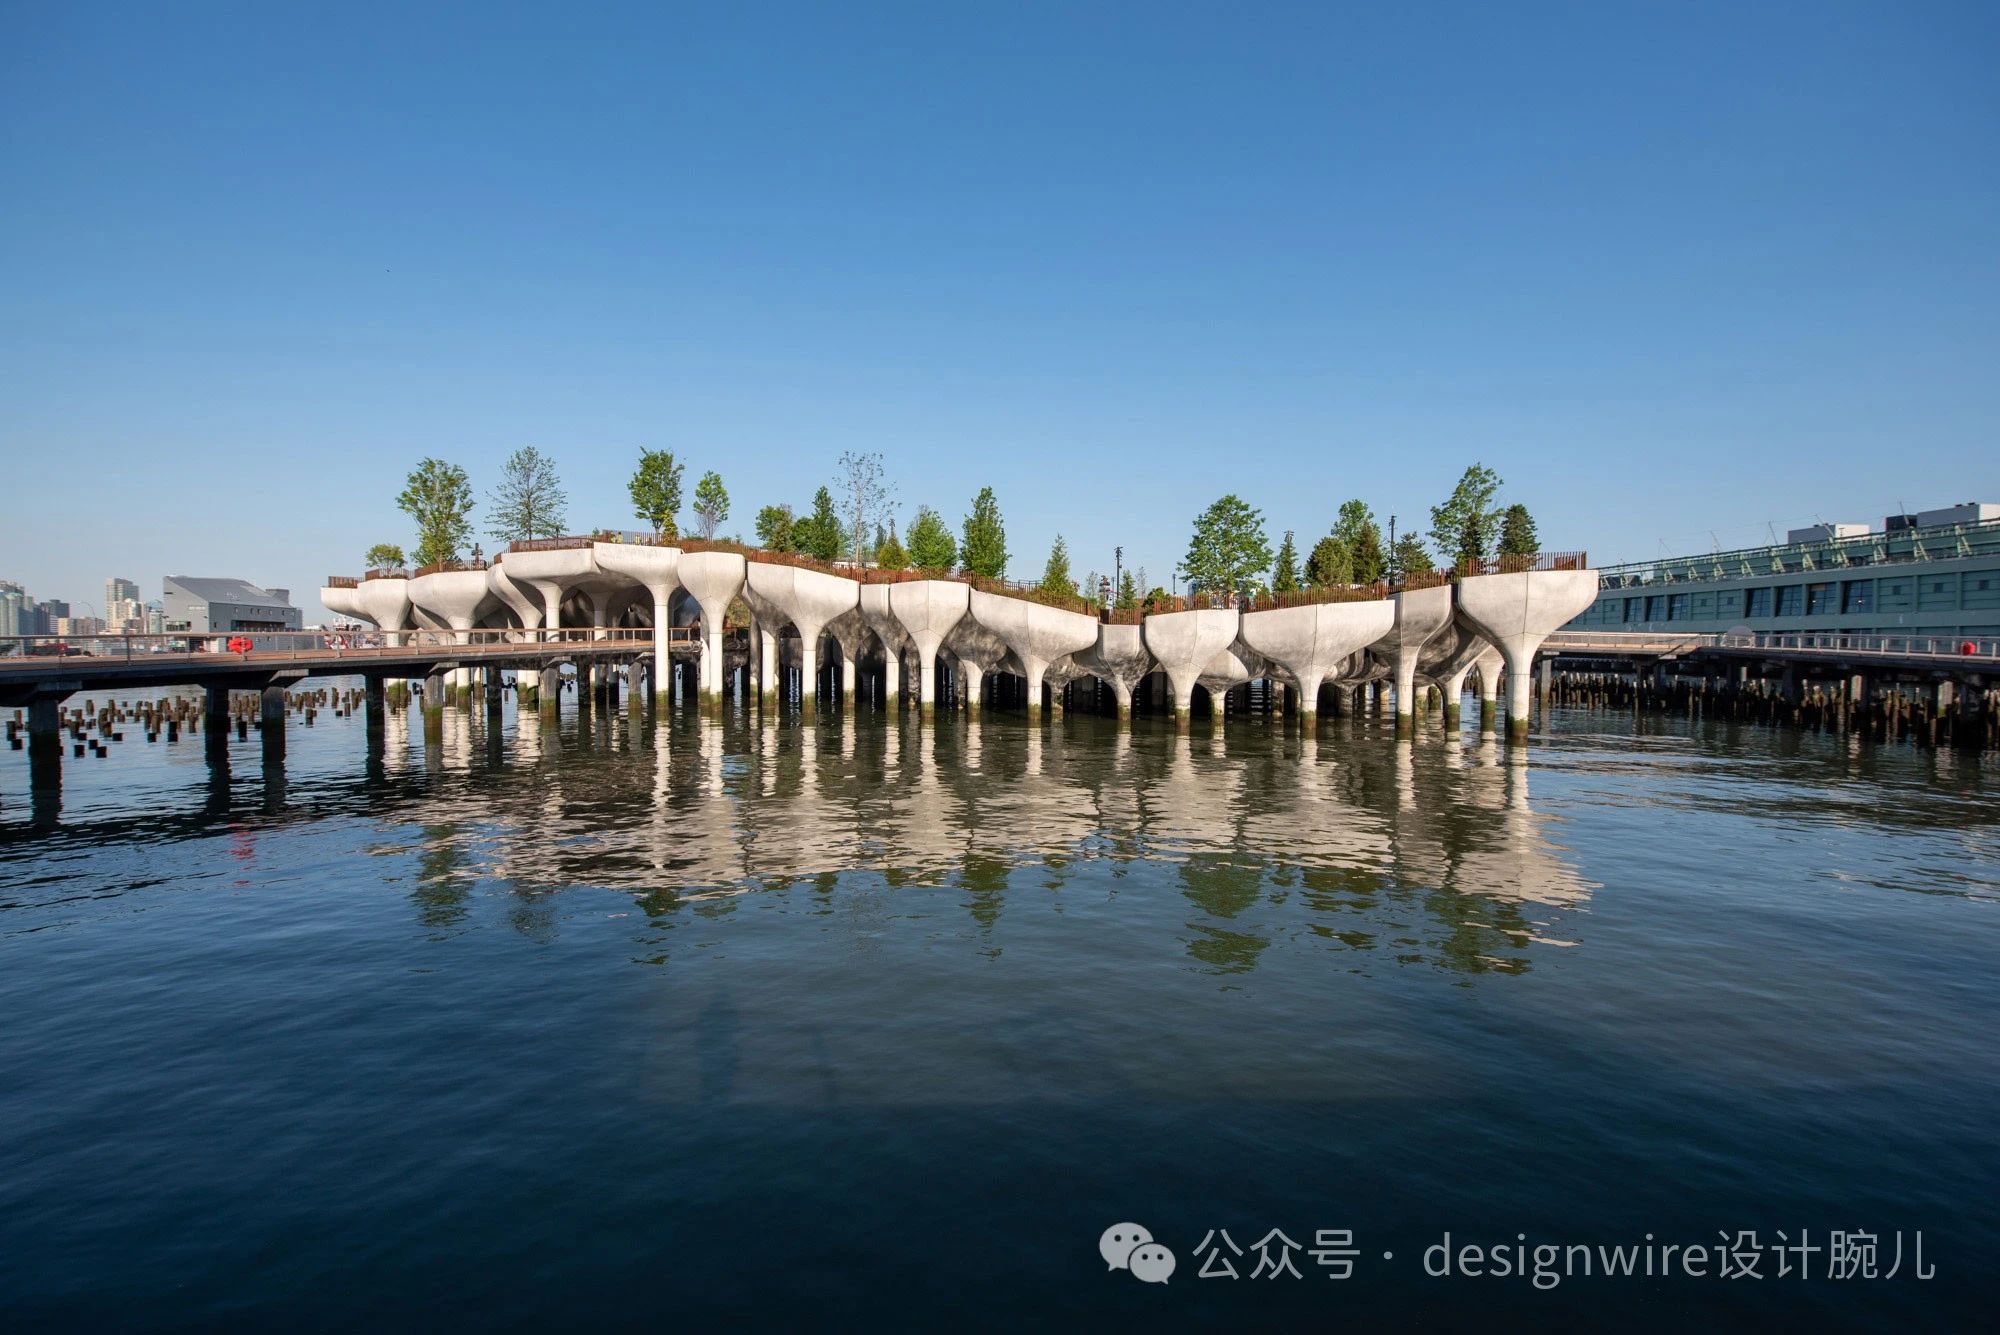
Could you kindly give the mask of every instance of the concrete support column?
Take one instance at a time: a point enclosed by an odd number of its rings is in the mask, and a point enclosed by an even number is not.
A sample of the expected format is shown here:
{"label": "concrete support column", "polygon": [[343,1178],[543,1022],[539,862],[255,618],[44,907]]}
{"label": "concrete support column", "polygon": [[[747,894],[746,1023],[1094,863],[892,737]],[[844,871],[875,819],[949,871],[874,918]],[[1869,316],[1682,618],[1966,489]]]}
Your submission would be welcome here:
{"label": "concrete support column", "polygon": [[652,658],[650,670],[650,687],[658,710],[664,711],[670,707],[670,690],[668,669],[671,661],[671,643],[670,604],[673,587],[666,585],[649,586],[652,603]]}
{"label": "concrete support column", "polygon": [[60,726],[60,696],[36,696],[30,703],[28,712],[31,802],[38,821],[53,813],[44,811],[44,806],[52,802],[58,805],[61,782],[62,736]]}
{"label": "concrete support column", "polygon": [[800,640],[801,656],[799,698],[799,713],[801,718],[812,719],[817,717],[817,696],[818,648],[815,637],[810,641],[803,635]]}
{"label": "concrete support column", "polygon": [[[1537,702],[1544,711],[1548,708],[1552,693],[1553,655],[1544,655],[1540,660],[1538,674]],[[1662,668],[1662,678],[1659,684],[1664,688],[1665,682]]]}
{"label": "concrete support column", "polygon": [[447,682],[447,672],[433,669],[425,679],[422,701],[424,738],[427,746],[441,744]]}
{"label": "concrete support column", "polygon": [[702,620],[703,650],[700,665],[700,688],[704,709],[719,710],[722,702],[724,643],[722,614],[718,613],[712,620],[704,613]]}
{"label": "concrete support column", "polygon": [[260,728],[265,746],[282,748],[284,744],[287,709],[284,685],[273,683],[262,688],[260,706]]}
{"label": "concrete support column", "polygon": [[919,648],[920,668],[918,682],[919,712],[920,718],[926,721],[934,719],[936,706],[936,681],[937,659],[935,651],[926,654]]}
{"label": "concrete support column", "polygon": [[1443,719],[1447,728],[1456,729],[1460,726],[1462,717],[1462,698],[1467,677],[1473,672],[1474,663],[1467,663],[1463,668],[1445,679],[1443,690]]}
{"label": "concrete support column", "polygon": [[903,660],[901,652],[884,641],[884,665],[883,708],[886,713],[894,714],[899,711],[901,704]]}
{"label": "concrete support column", "polygon": [[760,622],[755,630],[760,645],[759,662],[759,681],[760,701],[765,708],[774,710],[777,706],[781,676],[781,662],[778,638]]}
{"label": "concrete support column", "polygon": [[1525,742],[1529,734],[1534,686],[1533,665],[1533,649],[1523,644],[1501,645],[1506,664],[1507,694],[1507,732],[1509,741]]}
{"label": "concrete support column", "polygon": [[371,732],[380,731],[385,728],[387,715],[385,681],[380,675],[371,674],[364,677],[365,724]]}
{"label": "concrete support column", "polygon": [[1169,673],[1168,680],[1174,719],[1177,727],[1184,730],[1190,726],[1193,694],[1197,682],[1196,675],[1191,673],[1184,679]]}
{"label": "concrete support column", "polygon": [[842,697],[841,702],[843,709],[852,710],[858,706],[859,700],[857,692],[857,667],[854,655],[843,648],[841,664]]}
{"label": "concrete support column", "polygon": [[205,689],[204,720],[204,731],[212,735],[226,733],[229,726],[229,691],[227,686],[207,685]]}
{"label": "concrete support column", "polygon": [[1395,666],[1395,735],[1400,738],[1413,736],[1415,725],[1415,675],[1418,655],[1412,650],[1397,652]]}
{"label": "concrete support column", "polygon": [[560,664],[551,663],[540,670],[537,691],[538,712],[551,718],[559,712],[561,679]]}
{"label": "concrete support column", "polygon": [[976,718],[980,715],[985,670],[977,664],[969,661],[961,661],[960,671],[964,686],[964,709],[969,717]]}
{"label": "concrete support column", "polygon": [[1291,712],[1295,714],[1302,730],[1309,730],[1316,726],[1321,679],[1316,678],[1309,680],[1302,678],[1286,688],[1290,695]]}
{"label": "concrete support column", "polygon": [[1031,659],[1024,662],[1025,674],[1025,697],[1027,714],[1030,721],[1039,721],[1043,714],[1043,689],[1047,663],[1039,659]]}

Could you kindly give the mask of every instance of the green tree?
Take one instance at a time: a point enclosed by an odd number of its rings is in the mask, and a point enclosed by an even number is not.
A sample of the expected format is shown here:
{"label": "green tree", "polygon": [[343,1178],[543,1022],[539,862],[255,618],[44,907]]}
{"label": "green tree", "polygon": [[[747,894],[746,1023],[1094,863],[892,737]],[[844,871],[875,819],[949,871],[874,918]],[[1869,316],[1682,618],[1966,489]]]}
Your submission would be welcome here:
{"label": "green tree", "polygon": [[793,531],[796,549],[822,561],[833,561],[838,559],[847,541],[845,529],[835,508],[830,490],[823,486],[816,490],[811,514],[795,522]]}
{"label": "green tree", "polygon": [[1221,497],[1197,518],[1191,541],[1180,567],[1184,576],[1205,593],[1243,592],[1273,561],[1260,512],[1232,493]]}
{"label": "green tree", "polygon": [[1072,597],[1077,596],[1078,589],[1070,568],[1068,549],[1064,537],[1058,533],[1055,539],[1037,589],[1040,593]]}
{"label": "green tree", "polygon": [[926,506],[920,508],[910,528],[908,551],[912,565],[921,570],[940,572],[949,571],[956,565],[958,553],[956,541],[936,511]]}
{"label": "green tree", "polygon": [[1293,531],[1287,529],[1277,553],[1272,581],[1273,592],[1284,593],[1296,591],[1299,587],[1298,563]]}
{"label": "green tree", "polygon": [[1435,569],[1432,557],[1422,541],[1414,534],[1403,534],[1396,542],[1394,556],[1395,569],[1398,577],[1404,580],[1413,575],[1429,573]]}
{"label": "green tree", "polygon": [[1306,584],[1317,588],[1342,587],[1355,583],[1352,554],[1346,542],[1336,535],[1330,534],[1317,542],[1308,557],[1305,569]]}
{"label": "green tree", "polygon": [[1524,504],[1516,503],[1507,507],[1502,516],[1499,543],[1499,553],[1510,556],[1532,556],[1539,553],[1540,547],[1535,522]]}
{"label": "green tree", "polygon": [[1446,501],[1432,508],[1430,536],[1437,549],[1452,564],[1461,566],[1484,561],[1491,552],[1499,525],[1499,511],[1493,506],[1493,498],[1502,482],[1496,472],[1476,463],[1467,469]]}
{"label": "green tree", "polygon": [[964,517],[962,554],[965,568],[972,573],[992,578],[1003,578],[1008,560],[1004,525],[992,487],[982,488],[974,500],[972,512]]}
{"label": "green tree", "polygon": [[900,570],[908,568],[910,561],[909,555],[896,535],[893,521],[882,540],[877,546],[875,553],[875,563],[878,568],[886,570]]}
{"label": "green tree", "polygon": [[755,527],[761,547],[772,552],[788,552],[794,550],[794,516],[790,505],[766,505],[759,510],[755,520]]}
{"label": "green tree", "polygon": [[730,506],[728,494],[722,480],[717,472],[712,470],[705,473],[697,482],[694,492],[694,509],[701,526],[701,535],[704,540],[712,540],[719,524],[727,518]]}
{"label": "green tree", "polygon": [[1340,505],[1332,535],[1344,544],[1349,556],[1350,583],[1371,584],[1383,578],[1385,562],[1381,529],[1368,505],[1357,497]]}
{"label": "green tree", "polygon": [[637,516],[648,524],[659,538],[678,537],[677,515],[681,499],[684,465],[678,462],[670,451],[642,450],[638,468],[627,485]]}
{"label": "green tree", "polygon": [[407,476],[406,485],[396,504],[415,521],[419,535],[414,557],[419,567],[456,559],[462,545],[470,538],[472,530],[469,516],[475,505],[468,476],[462,468],[428,456]]}
{"label": "green tree", "polygon": [[1353,582],[1357,584],[1373,584],[1382,580],[1387,574],[1387,558],[1380,530],[1371,524],[1363,529],[1350,554]]}
{"label": "green tree", "polygon": [[565,524],[566,494],[560,485],[554,461],[529,445],[512,452],[503,464],[500,483],[489,495],[491,521],[487,533],[497,544],[560,535]]}
{"label": "green tree", "polygon": [[1124,570],[1121,576],[1115,604],[1119,610],[1128,610],[1138,606],[1138,585],[1132,570]]}
{"label": "green tree", "polygon": [[402,547],[393,544],[379,543],[370,547],[364,555],[365,568],[372,571],[389,571],[403,568],[406,558]]}

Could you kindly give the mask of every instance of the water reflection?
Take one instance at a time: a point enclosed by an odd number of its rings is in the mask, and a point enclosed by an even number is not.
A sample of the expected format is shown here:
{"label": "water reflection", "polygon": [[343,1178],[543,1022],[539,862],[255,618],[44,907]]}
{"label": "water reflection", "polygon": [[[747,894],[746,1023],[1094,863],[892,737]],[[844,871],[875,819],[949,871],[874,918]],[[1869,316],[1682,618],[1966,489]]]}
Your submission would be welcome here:
{"label": "water reflection", "polygon": [[797,724],[738,716],[720,725],[685,716],[636,717],[602,711],[553,723],[527,714],[504,736],[476,717],[450,719],[441,744],[412,746],[395,717],[367,783],[366,814],[392,831],[405,826],[418,857],[416,907],[425,928],[448,931],[460,921],[470,886],[492,882],[520,899],[507,920],[528,935],[555,936],[561,919],[540,900],[571,885],[613,888],[633,896],[643,960],[666,960],[675,922],[728,916],[742,895],[807,894],[816,913],[863,913],[872,886],[952,890],[985,957],[1004,953],[1010,898],[1068,890],[1081,870],[1151,896],[1170,884],[1181,896],[1185,960],[1223,980],[1256,970],[1274,945],[1290,941],[1356,956],[1356,965],[1420,962],[1465,973],[1524,971],[1532,945],[1567,939],[1554,920],[1586,902],[1592,890],[1529,801],[1527,754],[1487,741],[1386,745],[1373,736],[1303,735],[1273,727],[1207,737],[1162,730],[1123,731],[1086,717],[1043,729],[990,719],[978,725],[904,726],[873,720]]}

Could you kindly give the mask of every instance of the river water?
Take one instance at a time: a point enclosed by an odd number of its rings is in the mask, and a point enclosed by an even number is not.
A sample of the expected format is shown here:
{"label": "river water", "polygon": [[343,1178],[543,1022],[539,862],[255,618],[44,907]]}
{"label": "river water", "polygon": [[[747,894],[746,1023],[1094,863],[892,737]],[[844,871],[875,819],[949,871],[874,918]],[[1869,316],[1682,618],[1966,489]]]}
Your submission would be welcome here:
{"label": "river water", "polygon": [[[1443,1326],[1960,1325],[1990,1315],[2000,1243],[2000,773],[1990,761],[1783,731],[1554,712],[1526,750],[1435,727],[1399,746],[1378,719],[1325,719],[1311,738],[1259,717],[1191,729],[990,713],[980,725],[605,716],[515,719],[453,715],[432,751],[394,715],[375,749],[360,718],[294,721],[282,765],[266,767],[254,732],[216,765],[195,740],[117,743],[106,760],[66,758],[62,810],[32,820],[25,752],[0,752],[0,1308],[13,1328],[423,1325],[1257,1325],[1356,1318]],[[1108,1267],[1099,1241],[1125,1223],[1148,1230],[1155,1259]],[[1634,1276],[1602,1276],[1602,1250],[1650,1241]]]}

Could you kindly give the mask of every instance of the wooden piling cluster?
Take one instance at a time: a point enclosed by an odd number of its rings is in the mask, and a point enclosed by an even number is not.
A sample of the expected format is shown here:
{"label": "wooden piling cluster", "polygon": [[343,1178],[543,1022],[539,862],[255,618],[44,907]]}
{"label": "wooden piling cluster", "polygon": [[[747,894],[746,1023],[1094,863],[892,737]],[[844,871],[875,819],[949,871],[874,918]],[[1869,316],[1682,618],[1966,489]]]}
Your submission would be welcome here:
{"label": "wooden piling cluster", "polygon": [[1921,746],[2000,750],[2000,690],[1949,683],[1870,681],[1857,677],[1834,680],[1769,677],[1669,676],[1656,673],[1558,671],[1551,690],[1556,706],[1639,715],[1682,715],[1689,719],[1752,722],[1912,743]]}

